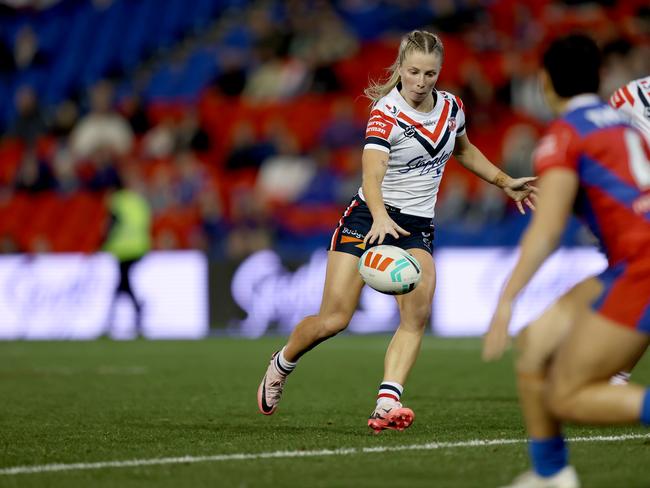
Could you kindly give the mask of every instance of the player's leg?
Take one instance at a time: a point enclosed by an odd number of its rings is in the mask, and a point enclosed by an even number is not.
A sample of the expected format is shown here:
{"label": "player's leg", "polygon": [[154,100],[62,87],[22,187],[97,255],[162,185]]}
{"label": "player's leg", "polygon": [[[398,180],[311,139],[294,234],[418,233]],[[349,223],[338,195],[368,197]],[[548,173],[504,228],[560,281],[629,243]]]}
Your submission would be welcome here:
{"label": "player's leg", "polygon": [[258,390],[258,406],[261,412],[267,415],[273,414],[281,398],[286,379],[296,366],[296,361],[307,351],[346,328],[357,306],[363,283],[357,269],[358,257],[344,252],[330,251],[328,257],[326,276],[321,308],[318,314],[304,318],[291,333],[287,345],[273,355]]}
{"label": "player's leg", "polygon": [[[555,418],[586,423],[618,423],[640,421],[650,424],[650,402],[648,390],[632,385],[622,387],[610,384],[610,376],[637,358],[647,348],[650,329],[649,301],[650,275],[646,269],[623,268],[609,269],[598,277],[603,290],[600,296],[592,306],[598,313],[593,312],[587,304],[579,304],[574,322],[552,359],[546,393],[549,410]],[[559,435],[530,454],[541,463],[561,468],[553,478],[563,477],[564,486],[579,486],[575,472],[567,463],[567,452],[563,436]],[[558,480],[537,477],[529,474],[510,486],[516,487],[535,486],[559,486]]]}
{"label": "player's leg", "polygon": [[[560,348],[551,368],[548,396],[549,406],[553,414],[564,421],[594,424],[624,424],[642,421],[646,423],[650,422],[650,405],[643,405],[650,399],[648,388],[632,384],[622,387],[610,384],[609,378],[644,352],[649,342],[648,334],[623,325],[588,309],[583,312]],[[643,414],[644,407],[646,411],[644,419]]]}
{"label": "player's leg", "polygon": [[572,326],[580,308],[592,303],[602,291],[602,284],[595,278],[589,278],[576,285],[552,305],[537,319],[521,331],[516,340],[516,356],[515,365],[519,399],[529,438],[529,452],[533,469],[519,477],[511,486],[525,486],[537,483],[545,483],[542,478],[557,483],[557,477],[567,478],[565,483],[569,486],[578,481],[572,468],[566,470],[568,456],[561,433],[560,424],[549,410],[545,400],[546,394],[546,384],[549,362]]}
{"label": "player's leg", "polygon": [[[650,263],[642,260],[636,262],[620,264],[609,268],[598,277],[603,284],[603,291],[592,307],[581,310],[576,323],[560,348],[551,370],[549,390],[549,405],[555,415],[565,420],[594,423],[627,423],[637,421],[644,416],[641,412],[648,390],[634,385],[620,387],[609,384],[610,376],[637,360],[647,348],[650,334]],[[643,421],[650,422],[648,411]]]}
{"label": "player's leg", "polygon": [[118,286],[118,291],[127,295],[132,303],[135,316],[135,320],[134,322],[136,334],[141,337],[142,333],[142,305],[134,293],[131,282],[131,278],[133,267],[139,262],[141,258],[136,258],[120,262],[120,282]]}
{"label": "player's leg", "polygon": [[284,356],[288,361],[295,362],[306,352],[325,340],[337,334],[346,328],[357,306],[364,283],[358,271],[358,262],[359,258],[353,255],[336,251],[329,251],[325,283],[320,310],[318,315],[306,317],[295,327],[284,350]]}
{"label": "player's leg", "polygon": [[515,366],[520,401],[529,436],[534,439],[552,437],[560,432],[556,421],[547,411],[544,401],[544,388],[548,365],[551,358],[568,332],[575,319],[579,307],[588,305],[596,299],[602,290],[602,284],[595,278],[589,278],[576,285],[552,305],[537,319],[521,331],[515,342],[516,357]]}
{"label": "player's leg", "polygon": [[321,306],[318,314],[304,318],[293,330],[285,347],[273,355],[258,390],[258,405],[261,412],[267,415],[274,413],[282,394],[286,378],[295,368],[297,360],[305,353],[323,341],[335,335],[346,328],[357,306],[364,283],[358,271],[358,262],[365,249],[363,238],[372,225],[372,216],[366,204],[359,197],[355,195],[341,217],[330,241],[325,282]]}
{"label": "player's leg", "polygon": [[389,345],[385,356],[384,367],[384,377],[379,389],[377,405],[368,422],[369,426],[377,432],[387,428],[401,430],[409,426],[413,420],[413,411],[401,406],[400,399],[406,379],[417,358],[420,348],[423,335],[429,322],[436,279],[434,263],[430,252],[417,248],[407,250],[419,261],[422,271],[421,281],[412,292],[396,297],[400,314],[400,323]]}

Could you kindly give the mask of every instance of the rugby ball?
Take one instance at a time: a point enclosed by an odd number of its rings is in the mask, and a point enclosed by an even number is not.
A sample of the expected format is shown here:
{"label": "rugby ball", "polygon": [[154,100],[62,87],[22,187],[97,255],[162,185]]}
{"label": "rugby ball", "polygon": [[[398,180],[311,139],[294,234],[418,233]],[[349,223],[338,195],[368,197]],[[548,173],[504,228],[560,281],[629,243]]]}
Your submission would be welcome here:
{"label": "rugby ball", "polygon": [[394,295],[400,295],[412,291],[417,285],[421,278],[421,267],[417,259],[406,251],[398,247],[389,245],[380,245],[371,248],[364,252],[359,261],[358,268],[364,282],[374,289],[382,293]]}

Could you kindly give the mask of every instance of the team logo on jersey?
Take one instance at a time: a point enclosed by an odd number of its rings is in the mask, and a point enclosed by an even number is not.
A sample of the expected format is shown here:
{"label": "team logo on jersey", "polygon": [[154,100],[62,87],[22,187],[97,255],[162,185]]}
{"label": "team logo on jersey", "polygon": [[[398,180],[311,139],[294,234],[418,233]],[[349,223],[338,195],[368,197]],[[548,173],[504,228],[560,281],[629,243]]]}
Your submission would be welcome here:
{"label": "team logo on jersey", "polygon": [[450,130],[453,131],[455,130],[457,125],[456,122],[456,118],[454,117],[450,117],[448,121],[448,125]]}
{"label": "team logo on jersey", "polygon": [[409,138],[411,138],[415,136],[416,130],[415,132],[415,128],[412,124],[404,129],[404,135]]}
{"label": "team logo on jersey", "polygon": [[426,175],[432,173],[434,178],[441,176],[445,164],[451,156],[451,152],[443,152],[441,155],[429,160],[423,158],[423,156],[417,156],[408,162],[405,167],[399,169],[398,172],[404,174],[414,171],[420,176]]}
{"label": "team logo on jersey", "polygon": [[386,109],[387,107],[389,111],[393,116],[396,116],[398,114],[398,110],[397,106],[392,106],[386,105]]}

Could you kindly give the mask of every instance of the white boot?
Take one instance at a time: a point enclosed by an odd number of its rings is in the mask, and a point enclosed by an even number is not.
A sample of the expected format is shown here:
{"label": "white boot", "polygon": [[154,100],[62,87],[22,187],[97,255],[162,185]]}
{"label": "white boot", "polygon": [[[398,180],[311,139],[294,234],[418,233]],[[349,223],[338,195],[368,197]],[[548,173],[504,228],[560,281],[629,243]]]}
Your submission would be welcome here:
{"label": "white boot", "polygon": [[502,488],[580,488],[580,483],[576,472],[573,466],[567,466],[551,477],[543,477],[531,470],[524,473],[516,478],[511,484]]}

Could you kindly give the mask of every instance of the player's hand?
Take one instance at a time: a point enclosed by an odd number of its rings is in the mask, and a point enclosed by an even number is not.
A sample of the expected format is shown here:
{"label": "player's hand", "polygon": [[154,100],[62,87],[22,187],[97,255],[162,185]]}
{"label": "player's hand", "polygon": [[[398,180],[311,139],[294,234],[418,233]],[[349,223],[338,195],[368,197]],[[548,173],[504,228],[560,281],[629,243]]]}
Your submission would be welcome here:
{"label": "player's hand", "polygon": [[510,342],[508,331],[508,326],[510,322],[512,314],[512,303],[506,301],[500,300],[491,321],[489,329],[483,339],[482,357],[484,361],[494,361],[500,359],[508,346]]}
{"label": "player's hand", "polygon": [[364,238],[364,242],[366,245],[375,243],[382,244],[387,234],[389,234],[397,239],[401,236],[407,236],[411,234],[399,226],[387,215],[386,215],[374,220],[371,228]]}
{"label": "player's hand", "polygon": [[503,188],[504,192],[511,198],[514,200],[518,209],[521,214],[525,214],[524,204],[529,208],[534,211],[535,209],[534,203],[537,197],[537,188],[529,183],[536,181],[536,177],[521,177],[523,178],[510,179],[509,183]]}

